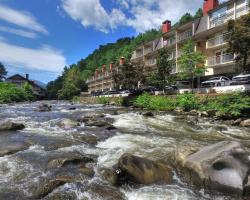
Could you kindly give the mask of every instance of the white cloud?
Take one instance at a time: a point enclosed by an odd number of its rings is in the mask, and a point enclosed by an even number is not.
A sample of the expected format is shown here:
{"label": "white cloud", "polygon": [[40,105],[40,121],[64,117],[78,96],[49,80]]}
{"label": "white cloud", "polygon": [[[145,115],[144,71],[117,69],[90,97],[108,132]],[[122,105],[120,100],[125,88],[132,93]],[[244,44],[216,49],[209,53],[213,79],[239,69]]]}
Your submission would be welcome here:
{"label": "white cloud", "polygon": [[48,34],[48,32],[45,28],[44,26],[37,22],[37,21],[34,16],[27,12],[15,10],[6,6],[2,5],[0,5],[0,20],[3,20],[12,24],[14,24],[23,28],[24,28],[41,33],[46,34]]}
{"label": "white cloud", "polygon": [[37,34],[33,32],[21,30],[21,29],[12,28],[3,26],[0,26],[0,31],[9,33],[17,35],[24,37],[30,38],[33,39],[37,37]]}
{"label": "white cloud", "polygon": [[113,9],[109,15],[101,4],[99,0],[62,0],[62,6],[66,13],[73,19],[81,22],[81,23],[84,27],[88,27],[91,26],[96,28],[96,29],[106,33],[111,29],[115,29],[119,23],[123,20],[125,20],[125,16],[122,11],[117,9]]}
{"label": "white cloud", "polygon": [[8,66],[19,67],[23,67],[36,70],[40,70],[52,72],[61,72],[66,64],[66,60],[62,53],[54,49],[49,46],[43,46],[42,48],[36,49],[27,48],[10,44],[5,41],[0,41],[0,61],[7,65]]}

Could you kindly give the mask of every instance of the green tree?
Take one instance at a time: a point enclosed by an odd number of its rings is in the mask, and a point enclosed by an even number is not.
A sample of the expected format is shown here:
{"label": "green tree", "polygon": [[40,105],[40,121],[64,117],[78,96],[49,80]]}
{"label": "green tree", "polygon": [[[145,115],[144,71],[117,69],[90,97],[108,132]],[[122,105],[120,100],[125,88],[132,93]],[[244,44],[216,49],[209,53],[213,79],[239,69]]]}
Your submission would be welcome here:
{"label": "green tree", "polygon": [[229,38],[229,52],[236,54],[236,58],[235,58],[237,65],[238,65],[241,72],[250,72],[250,14],[248,14],[235,21],[231,20],[228,25],[229,35],[228,40]]}
{"label": "green tree", "polygon": [[23,86],[22,86],[24,90],[26,95],[25,95],[28,99],[29,100],[34,100],[34,94],[32,88],[32,86],[27,82],[25,82]]}
{"label": "green tree", "polygon": [[7,75],[7,71],[4,65],[0,62],[0,81],[1,81],[5,78],[7,78],[5,76]]}
{"label": "green tree", "polygon": [[171,80],[171,74],[173,67],[174,61],[169,59],[170,58],[170,54],[168,50],[165,48],[158,50],[157,59],[157,69],[156,77],[158,80],[159,81],[158,86],[160,89],[164,89],[166,85],[166,84],[170,84]]}
{"label": "green tree", "polygon": [[194,78],[199,76],[203,75],[206,70],[204,65],[205,61],[205,57],[204,56],[201,52],[195,51],[195,45],[193,41],[192,40],[188,40],[181,49],[181,55],[178,60],[178,63],[181,71],[179,74],[181,78],[187,79],[191,79],[192,83],[192,88],[193,90],[194,82]]}
{"label": "green tree", "polygon": [[193,17],[195,19],[201,18],[203,15],[203,10],[200,8],[199,8]]}
{"label": "green tree", "polygon": [[117,67],[114,70],[112,74],[117,90],[121,85],[123,89],[133,89],[137,88],[139,82],[143,82],[145,78],[143,74],[143,70],[144,66],[142,64],[138,64],[126,63],[124,65]]}

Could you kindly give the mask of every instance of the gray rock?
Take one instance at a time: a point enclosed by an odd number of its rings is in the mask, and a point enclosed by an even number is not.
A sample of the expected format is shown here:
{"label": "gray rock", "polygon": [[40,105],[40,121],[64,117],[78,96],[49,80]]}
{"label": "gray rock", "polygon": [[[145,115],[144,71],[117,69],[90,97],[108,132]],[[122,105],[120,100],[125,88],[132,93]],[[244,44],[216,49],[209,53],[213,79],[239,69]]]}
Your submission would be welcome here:
{"label": "gray rock", "polygon": [[0,131],[14,131],[21,130],[25,128],[24,124],[11,122],[10,120],[3,120],[5,121],[0,121]]}
{"label": "gray rock", "polygon": [[144,117],[154,117],[154,114],[151,112],[149,111],[142,114]]}
{"label": "gray rock", "polygon": [[35,111],[42,112],[48,112],[52,110],[52,106],[48,104],[44,103],[43,103],[39,105]]}
{"label": "gray rock", "polygon": [[185,159],[183,163],[184,167],[184,175],[186,179],[190,181],[199,186],[202,186],[207,189],[219,190],[223,192],[243,194],[244,182],[246,178],[248,171],[250,167],[249,163],[249,159],[246,152],[244,148],[240,143],[236,142],[224,141],[204,148],[197,152],[189,156]]}
{"label": "gray rock", "polygon": [[194,116],[198,116],[199,114],[200,113],[196,110],[191,110],[189,113],[188,111],[188,115]]}
{"label": "gray rock", "polygon": [[246,180],[244,187],[244,196],[250,197],[250,174]]}
{"label": "gray rock", "polygon": [[177,113],[184,113],[184,109],[179,107],[176,107],[174,111]]}
{"label": "gray rock", "polygon": [[239,124],[243,127],[250,127],[250,119],[248,119],[243,121]]}

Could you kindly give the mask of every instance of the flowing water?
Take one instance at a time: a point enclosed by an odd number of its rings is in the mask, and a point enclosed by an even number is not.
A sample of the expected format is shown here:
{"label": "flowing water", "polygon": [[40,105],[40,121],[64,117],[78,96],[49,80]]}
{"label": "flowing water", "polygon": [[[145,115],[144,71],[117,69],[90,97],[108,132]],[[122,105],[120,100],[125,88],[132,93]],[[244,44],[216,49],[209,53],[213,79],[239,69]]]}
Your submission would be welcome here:
{"label": "flowing water", "polygon": [[[0,133],[0,152],[6,149],[16,148],[19,150],[0,157],[0,199],[9,200],[36,199],[38,188],[45,182],[51,179],[55,171],[48,169],[48,161],[53,159],[67,156],[71,157],[76,155],[80,156],[87,155],[95,160],[87,165],[89,168],[93,168],[95,173],[94,177],[88,178],[77,174],[75,180],[65,184],[59,185],[45,197],[38,198],[57,199],[77,199],[82,200],[91,199],[112,199],[111,196],[117,191],[123,193],[128,200],[183,200],[188,199],[192,200],[211,199],[233,199],[230,197],[226,197],[220,194],[209,195],[202,190],[195,189],[186,183],[181,181],[176,174],[172,185],[155,185],[147,186],[143,185],[131,186],[124,186],[110,190],[96,190],[91,189],[93,185],[99,185],[102,189],[106,187],[107,183],[101,177],[99,172],[101,168],[111,168],[118,160],[121,155],[125,153],[129,153],[154,160],[162,160],[166,161],[173,156],[177,149],[184,151],[189,148],[196,149],[219,141],[228,140],[234,140],[242,142],[248,148],[250,148],[250,130],[246,128],[233,127],[222,124],[212,123],[206,120],[201,120],[195,125],[180,117],[162,113],[152,118],[146,117],[135,111],[123,109],[121,113],[115,116],[114,111],[120,108],[97,105],[74,105],[75,110],[68,110],[73,106],[66,102],[60,102],[55,101],[49,102],[53,107],[51,112],[36,112],[35,109],[40,103],[7,105],[0,106],[0,120],[5,119],[9,119],[16,122],[25,124],[26,128],[23,130],[15,132],[6,132]],[[75,120],[82,116],[91,114],[92,113],[104,113],[107,120],[111,121],[117,129],[108,131],[101,128],[93,127],[86,127],[83,122],[77,128],[62,128],[59,122],[63,119],[71,119]],[[97,139],[97,142],[91,144],[84,141],[85,136]],[[62,175],[68,174],[75,175],[73,167],[67,170]],[[56,173],[62,173],[59,168]]]}

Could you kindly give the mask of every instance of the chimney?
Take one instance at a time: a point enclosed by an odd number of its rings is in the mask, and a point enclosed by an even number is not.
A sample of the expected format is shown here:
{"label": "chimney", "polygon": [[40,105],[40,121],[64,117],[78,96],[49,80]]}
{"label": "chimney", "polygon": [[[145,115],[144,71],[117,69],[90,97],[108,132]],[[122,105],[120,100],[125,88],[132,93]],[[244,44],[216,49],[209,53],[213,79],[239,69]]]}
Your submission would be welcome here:
{"label": "chimney", "polygon": [[125,64],[125,58],[123,57],[121,57],[119,63],[120,67],[121,66]]}
{"label": "chimney", "polygon": [[208,13],[208,12],[214,9],[219,5],[219,1],[217,0],[204,0],[203,9],[203,14],[204,16],[209,14]]}
{"label": "chimney", "polygon": [[28,79],[29,81],[29,74],[26,74],[25,76],[27,81]]}
{"label": "chimney", "polygon": [[162,25],[162,33],[166,33],[170,31],[171,29],[171,21],[167,20],[163,22]]}
{"label": "chimney", "polygon": [[111,73],[113,70],[113,63],[110,63],[110,64],[109,68]]}

